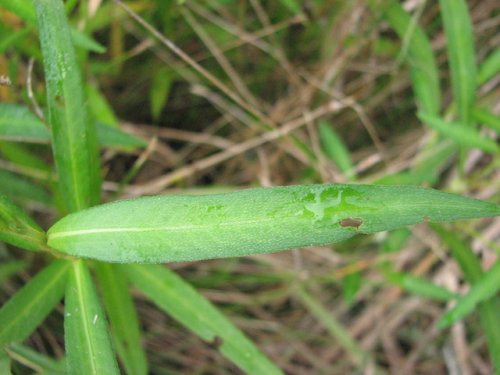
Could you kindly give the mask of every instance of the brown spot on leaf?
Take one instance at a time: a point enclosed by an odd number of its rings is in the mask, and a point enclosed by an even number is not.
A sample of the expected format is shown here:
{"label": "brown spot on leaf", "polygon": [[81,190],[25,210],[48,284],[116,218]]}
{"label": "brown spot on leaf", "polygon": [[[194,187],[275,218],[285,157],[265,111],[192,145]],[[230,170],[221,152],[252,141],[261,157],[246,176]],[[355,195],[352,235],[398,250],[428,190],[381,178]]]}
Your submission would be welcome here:
{"label": "brown spot on leaf", "polygon": [[343,227],[352,227],[356,229],[358,229],[363,223],[363,219],[359,218],[345,218],[340,221],[340,225]]}
{"label": "brown spot on leaf", "polygon": [[427,216],[424,216],[423,218],[423,222],[427,222],[426,223],[431,221],[431,217]]}

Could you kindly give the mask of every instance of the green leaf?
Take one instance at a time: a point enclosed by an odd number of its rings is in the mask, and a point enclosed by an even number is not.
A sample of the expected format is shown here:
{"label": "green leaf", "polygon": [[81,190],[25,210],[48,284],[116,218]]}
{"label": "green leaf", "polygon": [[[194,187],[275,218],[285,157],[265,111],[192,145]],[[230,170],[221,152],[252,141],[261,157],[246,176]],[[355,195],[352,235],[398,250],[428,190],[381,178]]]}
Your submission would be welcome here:
{"label": "green leaf", "polygon": [[474,119],[476,121],[481,124],[494,130],[498,133],[500,133],[500,117],[485,109],[481,108],[476,108],[473,113]]}
{"label": "green leaf", "polygon": [[112,337],[114,339],[115,347],[122,362],[127,374],[135,375],[148,374],[148,366],[145,354],[141,344],[140,326],[132,298],[128,289],[127,281],[121,269],[115,265],[104,263],[97,263],[96,269],[103,296],[105,307],[110,320]]}
{"label": "green leaf", "polygon": [[38,373],[55,375],[56,374],[64,375],[65,373],[64,362],[58,362],[49,357],[37,352],[26,346],[14,343],[5,348],[10,357],[17,362],[22,364]]}
{"label": "green leaf", "polygon": [[162,110],[165,105],[168,98],[169,91],[173,81],[173,76],[170,68],[160,68],[152,77],[152,81],[150,91],[150,103],[152,116],[155,121],[157,121],[160,115]]}
{"label": "green leaf", "polygon": [[70,30],[72,42],[73,42],[75,46],[82,48],[82,49],[101,54],[106,52],[106,47],[99,43],[89,36],[76,29],[71,26]]}
{"label": "green leaf", "polygon": [[[36,21],[35,10],[33,4],[34,0],[0,0],[0,6],[15,14],[29,24],[34,25]],[[106,51],[105,47],[87,35],[75,28],[71,26],[70,33],[72,40],[77,47],[97,53],[102,53]]]}
{"label": "green leaf", "polygon": [[466,2],[463,0],[439,0],[441,10],[440,13],[443,21],[447,44],[452,86],[454,98],[459,115],[459,121],[468,126],[472,121],[472,111],[475,103],[476,81],[476,69],[474,43],[473,33],[471,20],[468,11]]}
{"label": "green leaf", "polygon": [[439,301],[447,301],[458,298],[458,296],[447,288],[441,287],[425,279],[407,274],[403,273],[391,272],[386,275],[387,279],[391,282],[399,286],[403,289],[412,294],[433,299]]}
{"label": "green leaf", "polygon": [[24,261],[19,261],[15,260],[13,261],[3,261],[0,265],[0,284],[2,284],[9,278],[13,275],[20,272],[24,270],[28,267],[28,263]]}
{"label": "green leaf", "polygon": [[495,141],[480,134],[476,128],[469,127],[462,123],[450,123],[443,120],[439,117],[420,112],[418,116],[425,124],[447,137],[453,140],[459,144],[466,147],[477,148],[489,153],[497,153],[500,149]]}
{"label": "green leaf", "polygon": [[346,174],[348,180],[352,180],[355,173],[354,165],[351,159],[350,154],[345,144],[327,121],[319,121],[319,132],[324,152],[330,160],[334,161],[342,172]]}
{"label": "green leaf", "polygon": [[[435,115],[439,114],[441,103],[441,97],[439,83],[439,77],[437,64],[433,53],[431,44],[421,27],[416,24],[412,18],[403,8],[398,1],[391,0],[382,4],[382,10],[384,17],[402,40],[406,41],[407,54],[404,57],[411,70],[411,79],[416,98],[420,105],[422,111]],[[381,6],[378,2],[370,1],[369,5],[375,10]]]}
{"label": "green leaf", "polygon": [[21,342],[27,338],[37,327],[62,298],[66,284],[66,279],[70,264],[66,261],[62,260],[57,260],[40,272],[8,301],[0,310],[0,344],[4,344],[14,342]]}
{"label": "green leaf", "polygon": [[477,77],[477,81],[480,86],[485,83],[499,73],[500,73],[500,49],[496,48],[488,55],[480,66]]}
{"label": "green leaf", "polygon": [[6,242],[24,249],[35,251],[43,249],[46,249],[46,241],[45,232],[28,216],[19,208],[10,201],[7,197],[0,195],[0,241]]}
{"label": "green leaf", "polygon": [[44,125],[27,107],[19,105],[7,103],[0,103],[0,139],[10,141],[44,143],[50,139],[50,133]]}
{"label": "green leaf", "polygon": [[82,260],[73,262],[65,297],[65,341],[68,370],[68,374],[119,374],[118,368],[109,337],[106,318],[100,304],[88,268]]}
{"label": "green leaf", "polygon": [[[50,142],[50,132],[38,118],[26,107],[18,105],[6,103],[0,103],[0,140],[37,143],[46,143]],[[129,134],[118,128],[111,127],[99,122],[96,125],[97,137],[100,145],[104,147],[109,147],[127,150],[147,146],[146,142],[141,139]]]}
{"label": "green leaf", "polygon": [[114,128],[118,128],[118,121],[114,113],[105,96],[101,92],[97,86],[90,84],[86,84],[85,88],[88,100],[89,109],[96,120],[101,123]]}
{"label": "green leaf", "polygon": [[196,291],[193,287],[167,268],[153,265],[123,265],[123,269],[133,284],[144,294],[163,310],[206,341],[220,343],[219,348],[220,352],[247,373],[252,374],[283,374],[280,370],[262,354],[244,334],[237,328],[205,298]]}
{"label": "green leaf", "polygon": [[500,259],[491,268],[491,269],[482,276],[482,278],[475,283],[467,294],[458,300],[457,304],[450,310],[444,314],[438,323],[438,327],[445,328],[460,320],[473,311],[480,302],[487,300],[495,296],[500,290]]}
{"label": "green leaf", "polygon": [[11,375],[11,363],[10,359],[7,355],[7,354],[5,350],[6,349],[0,348],[0,373],[6,375]]}
{"label": "green leaf", "polygon": [[[478,259],[471,248],[460,238],[453,233],[437,225],[432,225],[433,229],[441,238],[451,251],[452,255],[458,263],[467,281],[473,285],[479,282],[482,278],[484,274]],[[500,299],[496,298],[492,298],[479,304],[478,310],[480,321],[488,343],[488,348],[493,365],[496,370],[496,373],[500,373],[500,331],[498,328],[500,325]]]}
{"label": "green leaf", "polygon": [[37,203],[47,207],[51,206],[52,202],[52,199],[48,192],[39,185],[32,183],[32,182],[13,173],[0,169],[0,180],[2,183],[0,186],[0,193],[4,194],[10,198],[22,203],[28,202],[29,203]]}
{"label": "green leaf", "polygon": [[194,196],[184,195],[146,197],[103,205],[67,216],[55,224],[48,232],[48,243],[50,247],[68,254],[113,262],[143,262],[147,263],[196,260],[264,253],[298,247],[326,244],[340,241],[358,234],[389,230],[425,221],[436,222],[500,215],[500,207],[495,204],[419,187],[402,186],[352,185],[306,185],[296,186],[250,189],[232,193]]}
{"label": "green leaf", "polygon": [[45,71],[48,111],[48,121],[51,127],[52,144],[59,181],[60,190],[69,211],[76,211],[100,202],[100,178],[99,157],[94,126],[89,120],[87,113],[79,69],[77,64],[70,31],[65,14],[64,6],[61,0],[36,1],[35,6]]}
{"label": "green leaf", "polygon": [[125,132],[118,128],[114,128],[100,123],[98,123],[96,128],[97,132],[98,139],[102,146],[119,149],[125,150],[129,150],[146,147],[147,143],[143,140]]}

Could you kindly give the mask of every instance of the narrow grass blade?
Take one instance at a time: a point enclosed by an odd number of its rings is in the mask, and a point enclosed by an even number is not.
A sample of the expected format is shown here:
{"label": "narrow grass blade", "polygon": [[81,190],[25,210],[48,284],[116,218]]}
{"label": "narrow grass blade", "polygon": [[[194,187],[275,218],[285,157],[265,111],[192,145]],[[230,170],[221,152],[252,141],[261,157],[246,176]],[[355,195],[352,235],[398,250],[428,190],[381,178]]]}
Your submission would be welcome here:
{"label": "narrow grass blade", "polygon": [[309,294],[302,286],[296,286],[295,291],[296,295],[301,301],[316,318],[323,325],[350,357],[352,357],[357,366],[359,366],[361,371],[367,364],[370,359],[369,353],[364,350],[354,339],[351,335],[332,315],[327,309],[311,296]]}
{"label": "narrow grass blade", "polygon": [[306,185],[296,186],[250,189],[232,193],[194,196],[186,195],[146,197],[103,205],[67,216],[55,224],[48,232],[48,243],[50,247],[68,254],[113,262],[141,262],[146,263],[195,260],[246,255],[337,242],[358,234],[364,234],[393,229],[425,221],[436,222],[500,215],[500,207],[495,204],[423,188],[406,186],[350,185]]}
{"label": "narrow grass blade", "polygon": [[469,127],[462,123],[449,123],[443,120],[439,117],[434,116],[421,112],[418,115],[421,120],[427,125],[447,137],[453,140],[459,144],[466,147],[477,148],[489,153],[495,153],[499,152],[500,148],[494,140],[482,136],[475,128]]}
{"label": "narrow grass blade", "polygon": [[440,0],[440,13],[443,21],[447,44],[448,57],[451,73],[451,80],[454,97],[459,116],[459,121],[467,126],[471,124],[472,120],[472,111],[475,103],[476,81],[476,68],[474,44],[472,25],[465,0]]}
{"label": "narrow grass blade", "polygon": [[44,143],[50,139],[50,134],[43,124],[27,107],[19,105],[7,103],[0,103],[0,139],[4,140],[25,142]]}
{"label": "narrow grass blade", "polygon": [[0,348],[0,373],[3,374],[7,375],[11,375],[11,361],[6,352],[5,349]]}
{"label": "narrow grass blade", "polygon": [[490,53],[479,67],[477,78],[477,82],[480,86],[485,83],[499,73],[500,73],[500,49],[496,48]]}
{"label": "narrow grass blade", "polygon": [[283,374],[280,370],[255,347],[252,342],[205,298],[196,291],[193,287],[167,268],[157,265],[122,265],[127,276],[136,287],[163,310],[206,341],[220,343],[219,349],[221,353],[233,362],[248,374]]}
{"label": "narrow grass blade", "polygon": [[480,124],[490,128],[494,130],[498,133],[500,133],[500,117],[483,108],[476,108],[473,113],[474,120]]}
{"label": "narrow grass blade", "polygon": [[63,375],[66,373],[64,365],[64,362],[58,362],[47,356],[37,352],[30,348],[21,344],[13,343],[5,348],[5,349],[11,359],[33,370],[37,373],[54,375],[58,374]]}
{"label": "narrow grass blade", "polygon": [[445,328],[457,322],[473,311],[480,302],[487,300],[496,295],[500,289],[500,259],[492,267],[488,272],[483,275],[481,279],[476,282],[465,296],[459,299],[457,303],[453,308],[443,315],[438,323],[438,327]]}
{"label": "narrow grass blade", "polygon": [[170,88],[173,82],[173,77],[172,70],[168,68],[162,68],[157,71],[152,77],[151,87],[149,92],[150,100],[151,113],[154,120],[157,121],[161,114],[161,112],[165,105],[167,101]]}
{"label": "narrow grass blade", "polygon": [[24,261],[20,261],[15,260],[11,261],[3,261],[0,265],[0,284],[2,284],[9,278],[13,275],[24,270],[28,267],[28,263]]}
{"label": "narrow grass blade", "polygon": [[[391,0],[386,2],[382,5],[382,10],[384,17],[402,40],[406,41],[407,53],[404,58],[411,70],[411,77],[413,88],[416,98],[420,105],[421,110],[434,115],[438,115],[441,104],[441,97],[439,83],[439,78],[437,64],[432,49],[431,43],[421,28],[414,22],[412,18],[403,8],[398,1]],[[379,2],[370,1],[369,4],[374,10],[378,10],[380,6]]]}
{"label": "narrow grass blade", "polygon": [[[34,143],[49,143],[51,139],[50,132],[38,118],[26,107],[18,105],[6,103],[0,103],[0,140]],[[118,128],[111,127],[101,123],[96,123],[97,138],[100,145],[104,147],[109,147],[128,150],[134,148],[144,147],[147,145],[145,141],[127,133]]]}
{"label": "narrow grass blade", "polygon": [[111,344],[105,315],[101,307],[88,269],[83,261],[79,260],[73,263],[66,292],[65,303],[65,340],[68,374],[119,374],[118,368]]}
{"label": "narrow grass blade", "polygon": [[46,190],[39,185],[32,182],[22,177],[8,171],[0,170],[0,180],[2,183],[0,186],[0,193],[5,195],[17,202],[26,203],[36,203],[43,206],[50,207],[53,200]]}
{"label": "narrow grass blade", "polygon": [[[36,18],[33,0],[0,0],[0,6],[15,14],[29,24],[34,25],[36,21]],[[74,43],[77,47],[97,53],[102,53],[106,50],[105,47],[90,37],[71,26],[70,32]]]}
{"label": "narrow grass blade", "polygon": [[111,326],[111,331],[114,341],[116,350],[127,374],[134,375],[148,374],[148,366],[145,353],[141,345],[140,327],[136,311],[128,287],[127,281],[121,269],[115,265],[104,263],[97,263],[96,270],[103,297],[104,303]]}
{"label": "narrow grass blade", "polygon": [[4,344],[14,342],[21,342],[27,338],[37,327],[62,298],[66,284],[66,280],[69,269],[69,262],[62,260],[55,261],[39,273],[4,305],[0,310],[0,344]]}
{"label": "narrow grass blade", "polygon": [[28,216],[5,196],[0,195],[0,240],[27,250],[37,251],[42,249],[46,249],[46,239],[45,232]]}
{"label": "narrow grass blade", "polygon": [[[433,229],[441,238],[446,245],[448,245],[452,255],[459,265],[467,281],[473,285],[479,282],[482,278],[484,274],[478,259],[470,247],[467,246],[464,241],[454,234],[437,225],[432,225]],[[479,304],[478,309],[479,318],[485,334],[492,363],[497,373],[500,373],[500,330],[497,328],[500,327],[500,298],[492,298]]]}
{"label": "narrow grass blade", "polygon": [[106,125],[114,128],[118,128],[118,120],[115,115],[112,109],[104,95],[101,92],[98,87],[91,84],[86,84],[85,89],[87,95],[88,101],[89,109],[96,121]]}
{"label": "narrow grass blade", "polygon": [[131,150],[139,148],[144,148],[147,146],[147,142],[139,138],[125,132],[118,128],[115,128],[99,123],[96,125],[97,135],[99,142],[102,146],[116,149],[125,150]]}
{"label": "narrow grass blade", "polygon": [[351,159],[350,154],[345,144],[335,131],[334,131],[329,123],[325,121],[319,121],[319,132],[324,152],[330,160],[334,161],[341,171],[346,174],[346,176],[349,181],[353,180],[355,173],[354,165]]}
{"label": "narrow grass blade", "polygon": [[389,281],[399,286],[406,291],[412,294],[428,298],[439,301],[448,301],[459,298],[458,296],[447,288],[441,287],[425,279],[407,274],[403,273],[392,272],[387,274],[386,276]]}
{"label": "narrow grass blade", "polygon": [[48,120],[51,127],[51,134],[55,161],[59,179],[59,186],[69,211],[77,211],[100,202],[100,175],[99,158],[94,126],[89,120],[87,113],[79,69],[77,63],[63,4],[61,0],[36,1],[35,6],[45,71],[48,109]]}

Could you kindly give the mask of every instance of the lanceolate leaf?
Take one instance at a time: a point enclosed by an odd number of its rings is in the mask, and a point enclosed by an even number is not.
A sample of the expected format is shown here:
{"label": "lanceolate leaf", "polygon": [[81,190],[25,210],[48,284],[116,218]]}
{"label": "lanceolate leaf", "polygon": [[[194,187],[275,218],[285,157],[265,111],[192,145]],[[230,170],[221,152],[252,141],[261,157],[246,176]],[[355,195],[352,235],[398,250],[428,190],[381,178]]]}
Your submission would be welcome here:
{"label": "lanceolate leaf", "polygon": [[[407,41],[407,55],[405,59],[410,67],[413,90],[422,110],[431,114],[435,115],[439,114],[441,97],[439,83],[438,67],[433,53],[431,44],[424,32],[420,27],[404,9],[398,1],[392,0],[385,2],[382,6],[382,11],[386,19],[401,39]],[[380,2],[369,1],[369,5],[374,9],[380,9]]]}
{"label": "lanceolate leaf", "polygon": [[488,272],[484,274],[480,280],[472,286],[471,290],[463,297],[459,299],[456,305],[441,318],[438,324],[442,329],[454,323],[473,311],[476,306],[481,302],[489,299],[497,294],[500,289],[500,259],[491,268]]}
{"label": "lanceolate leaf", "polygon": [[[50,132],[44,125],[27,107],[19,105],[7,103],[0,103],[0,140],[34,143],[50,143]],[[110,147],[122,149],[131,149],[139,147],[144,147],[148,144],[141,139],[129,134],[118,128],[109,126],[97,121],[96,126],[97,137],[99,144],[103,147]]]}
{"label": "lanceolate leaf", "polygon": [[370,233],[392,229],[425,221],[437,222],[500,215],[500,207],[495,204],[423,188],[406,186],[345,185],[308,185],[252,189],[233,193],[195,196],[186,195],[146,197],[103,205],[67,216],[54,225],[48,232],[48,246],[65,253],[113,262],[143,262],[147,263],[194,260],[246,255],[337,242],[361,233]]}
{"label": "lanceolate leaf", "polygon": [[66,279],[70,264],[62,259],[54,262],[38,274],[5,304],[0,310],[0,344],[4,344],[12,342],[20,342],[27,338],[45,318],[48,314],[62,298],[66,284]]}
{"label": "lanceolate leaf", "polygon": [[70,274],[68,286],[66,291],[65,306],[65,341],[68,369],[68,374],[119,374],[117,365],[111,345],[105,316],[99,303],[98,298],[87,267],[82,260],[74,261]]}
{"label": "lanceolate leaf", "polygon": [[125,369],[127,374],[140,375],[148,373],[146,357],[141,345],[140,327],[136,311],[128,287],[128,283],[121,269],[115,265],[107,263],[97,263],[96,268],[99,283],[104,299],[104,304],[111,323],[111,330],[117,352]]}
{"label": "lanceolate leaf", "polygon": [[476,88],[476,69],[474,43],[472,25],[468,10],[467,5],[465,0],[440,0],[440,13],[443,21],[446,37],[454,99],[459,115],[459,121],[470,126],[472,111],[474,105]]}
{"label": "lanceolate leaf", "polygon": [[262,354],[244,334],[237,328],[205,298],[196,291],[193,287],[167,268],[157,265],[124,265],[123,268],[133,284],[163,310],[194,332],[203,339],[210,342],[218,343],[220,352],[249,374],[283,374],[280,370]]}
{"label": "lanceolate leaf", "polygon": [[64,6],[61,0],[42,1],[35,1],[36,14],[42,49],[44,64],[47,94],[48,118],[51,129],[52,143],[59,180],[60,190],[64,198],[69,211],[77,211],[97,203],[100,198],[99,158],[94,126],[89,120],[86,109],[79,68],[77,64],[69,27],[66,19]]}
{"label": "lanceolate leaf", "polygon": [[0,240],[25,249],[34,251],[46,248],[46,243],[45,232],[28,216],[19,208],[10,201],[7,197],[0,195]]}

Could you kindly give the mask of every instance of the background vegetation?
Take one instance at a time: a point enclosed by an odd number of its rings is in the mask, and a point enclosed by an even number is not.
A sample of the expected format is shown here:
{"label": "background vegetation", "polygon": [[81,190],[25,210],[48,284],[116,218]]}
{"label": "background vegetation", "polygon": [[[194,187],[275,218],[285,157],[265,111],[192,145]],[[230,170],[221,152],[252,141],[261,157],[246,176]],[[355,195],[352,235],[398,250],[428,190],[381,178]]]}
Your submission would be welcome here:
{"label": "background vegetation", "polygon": [[[100,143],[105,200],[176,192],[213,193],[245,187],[317,183],[365,183],[422,185],[498,203],[500,157],[496,140],[499,130],[500,13],[496,1],[289,1],[130,1],[125,8],[120,1],[69,1],[65,2],[91,117],[95,120]],[[395,373],[491,373],[494,360],[488,352],[489,335],[498,330],[498,315],[489,320],[483,308],[447,330],[436,327],[454,295],[464,293],[497,259],[500,221],[488,219],[438,226],[422,225],[372,236],[360,236],[333,246],[241,258],[169,264],[223,311],[279,367],[289,374],[339,374],[374,370]],[[0,192],[12,198],[48,228],[64,206],[64,193],[56,190],[47,130],[39,125],[48,99],[36,24],[29,2],[0,0],[0,73],[12,83],[0,86]],[[230,374],[240,371],[217,351],[218,341],[204,342],[160,311],[137,290],[134,296],[143,333],[142,340],[152,373]],[[19,374],[43,368],[29,348],[50,357],[63,358],[64,351],[61,304],[24,345],[9,348]],[[45,265],[45,257],[0,244],[0,300],[2,304]],[[105,270],[97,270],[99,279],[105,278]]]}

